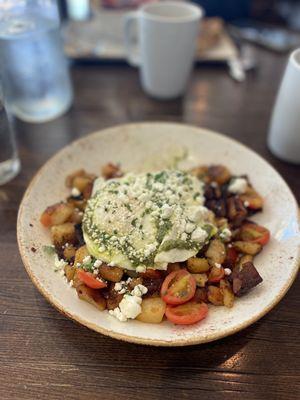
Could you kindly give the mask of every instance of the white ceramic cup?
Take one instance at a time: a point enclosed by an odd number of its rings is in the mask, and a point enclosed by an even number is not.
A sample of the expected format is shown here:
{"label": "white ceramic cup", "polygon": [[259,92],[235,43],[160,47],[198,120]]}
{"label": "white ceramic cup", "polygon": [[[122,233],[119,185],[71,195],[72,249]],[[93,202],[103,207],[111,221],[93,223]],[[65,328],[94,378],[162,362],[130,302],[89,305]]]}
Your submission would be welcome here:
{"label": "white ceramic cup", "polygon": [[[159,3],[151,3],[143,5],[138,11],[130,13],[125,16],[124,27],[125,44],[129,63],[140,68],[142,87],[148,95],[161,99],[168,99],[177,97],[183,94],[192,68],[195,55],[197,40],[200,26],[199,22],[203,15],[203,10],[199,7],[191,3],[171,1],[166,1]],[[134,51],[133,28],[134,23],[137,23],[137,27],[139,47],[138,53]]]}
{"label": "white ceramic cup", "polygon": [[270,125],[268,140],[268,145],[273,154],[284,160],[295,163],[300,163],[300,49],[296,49],[290,56],[284,74],[274,107]]}

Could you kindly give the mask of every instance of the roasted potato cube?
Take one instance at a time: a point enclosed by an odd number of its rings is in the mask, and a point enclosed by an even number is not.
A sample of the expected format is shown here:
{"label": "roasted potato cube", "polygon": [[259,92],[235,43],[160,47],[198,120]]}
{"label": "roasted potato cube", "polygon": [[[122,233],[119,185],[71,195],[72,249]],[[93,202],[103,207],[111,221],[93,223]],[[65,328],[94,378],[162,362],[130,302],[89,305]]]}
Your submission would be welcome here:
{"label": "roasted potato cube", "polygon": [[205,287],[205,285],[208,280],[208,278],[206,274],[204,273],[196,273],[198,274],[193,274],[191,275],[195,278],[196,282],[196,285],[199,287]]}
{"label": "roasted potato cube", "polygon": [[208,288],[199,288],[199,286],[196,290],[195,295],[193,299],[193,301],[200,303],[203,302],[207,303],[208,302],[207,289]]}
{"label": "roasted potato cube", "polygon": [[68,197],[67,202],[70,205],[74,208],[76,208],[80,211],[84,211],[86,207],[87,202],[86,199],[79,198],[79,199],[71,197]]}
{"label": "roasted potato cube", "polygon": [[96,289],[92,289],[83,284],[80,285],[76,287],[77,293],[79,298],[93,305],[97,308],[102,311],[106,309],[106,301],[100,291],[100,290]]}
{"label": "roasted potato cube", "polygon": [[120,177],[124,174],[121,171],[119,166],[112,163],[107,163],[109,164],[104,165],[101,170],[101,175],[106,179],[110,179]]}
{"label": "roasted potato cube", "polygon": [[90,183],[86,185],[82,193],[85,200],[86,198],[86,200],[90,199],[90,198],[92,194],[93,187],[93,183],[91,181]]}
{"label": "roasted potato cube", "polygon": [[73,280],[76,270],[76,268],[68,264],[66,264],[64,268],[64,270],[66,277],[69,282],[72,280]]}
{"label": "roasted potato cube", "polygon": [[240,259],[238,263],[239,268],[241,269],[243,265],[244,264],[248,262],[252,262],[253,260],[253,256],[248,254],[244,255],[243,255]]}
{"label": "roasted potato cube", "polygon": [[233,293],[237,296],[241,296],[248,292],[251,289],[257,285],[262,282],[262,278],[255,267],[252,262],[248,262],[243,265],[241,269],[237,268],[233,271],[229,278],[232,283]]}
{"label": "roasted potato cube", "polygon": [[79,208],[74,208],[72,213],[69,219],[69,222],[72,222],[76,224],[80,224],[82,222],[83,216],[83,212],[78,209]]}
{"label": "roasted potato cube", "polygon": [[85,176],[75,176],[73,180],[73,187],[74,187],[79,190],[80,193],[84,193],[83,192],[88,185],[92,184],[93,181],[89,178]]}
{"label": "roasted potato cube", "polygon": [[225,261],[226,255],[226,249],[224,244],[221,240],[217,239],[214,239],[210,241],[209,246],[205,254],[209,261],[210,265],[215,266],[215,264],[221,264]]}
{"label": "roasted potato cube", "polygon": [[259,210],[263,208],[263,198],[250,186],[249,185],[245,193],[240,195],[241,200],[242,200],[245,206],[246,204],[248,209],[249,208],[255,210]]}
{"label": "roasted potato cube", "polygon": [[210,182],[215,182],[221,185],[222,185],[229,181],[231,177],[231,174],[227,167],[226,167],[222,165],[212,165],[208,167],[208,174]]}
{"label": "roasted potato cube", "polygon": [[140,277],[135,277],[137,278],[132,278],[132,279],[128,284],[128,288],[129,290],[133,290],[135,286],[140,285],[138,284],[143,284],[143,279]]}
{"label": "roasted potato cube", "polygon": [[89,256],[89,253],[87,249],[86,245],[84,245],[77,249],[76,253],[75,254],[75,258],[74,263],[75,267],[81,266],[85,257]]}
{"label": "roasted potato cube", "polygon": [[75,225],[72,223],[68,222],[60,225],[55,225],[51,227],[51,235],[53,244],[57,247],[61,247],[67,243],[72,244],[76,243]]}
{"label": "roasted potato cube", "polygon": [[163,318],[165,313],[166,305],[163,300],[159,297],[149,297],[151,298],[146,298],[142,300],[142,302],[141,306],[142,310],[140,314],[138,315],[136,319],[142,322],[149,323],[157,324],[161,322]]}
{"label": "roasted potato cube", "polygon": [[207,259],[205,258],[201,258],[193,257],[187,260],[187,268],[189,272],[196,274],[206,272],[210,269],[210,266]]}
{"label": "roasted potato cube", "polygon": [[109,266],[106,264],[102,264],[99,268],[99,273],[102,278],[109,281],[115,282],[119,282],[122,278],[124,271],[123,269],[116,267]]}
{"label": "roasted potato cube", "polygon": [[234,227],[238,227],[240,226],[247,216],[247,211],[242,200],[238,197],[233,197],[227,198],[227,216],[229,220]]}
{"label": "roasted potato cube", "polygon": [[215,286],[208,286],[208,301],[217,306],[222,306],[223,304],[223,294],[220,288]]}
{"label": "roasted potato cube", "polygon": [[89,173],[87,173],[84,169],[80,169],[80,170],[75,171],[71,174],[67,176],[65,183],[68,188],[77,187],[78,190],[82,192],[83,188],[82,191],[79,187],[75,186],[75,182],[74,184],[76,178],[86,178],[90,180],[88,181],[94,181],[94,180],[96,177],[96,175]]}
{"label": "roasted potato cube", "polygon": [[234,303],[234,294],[230,287],[226,287],[222,289],[221,290],[223,294],[223,300],[224,306],[226,306],[228,308],[232,308]]}
{"label": "roasted potato cube", "polygon": [[206,166],[199,166],[197,167],[196,167],[191,170],[190,169],[190,173],[203,181],[208,183],[209,181],[209,177],[207,175],[208,171],[208,167]]}
{"label": "roasted potato cube", "polygon": [[259,253],[262,249],[262,245],[258,243],[249,242],[241,241],[237,241],[232,243],[235,249],[239,252],[245,254],[251,255],[253,256]]}
{"label": "roasted potato cube", "polygon": [[63,250],[63,256],[65,260],[69,261],[73,259],[74,256],[75,258],[76,249],[73,245],[70,245],[66,246]]}
{"label": "roasted potato cube", "polygon": [[58,203],[51,206],[47,207],[45,211],[41,214],[40,221],[45,227],[49,227],[62,224],[68,220],[72,214],[73,210],[73,206],[69,204],[62,203]]}

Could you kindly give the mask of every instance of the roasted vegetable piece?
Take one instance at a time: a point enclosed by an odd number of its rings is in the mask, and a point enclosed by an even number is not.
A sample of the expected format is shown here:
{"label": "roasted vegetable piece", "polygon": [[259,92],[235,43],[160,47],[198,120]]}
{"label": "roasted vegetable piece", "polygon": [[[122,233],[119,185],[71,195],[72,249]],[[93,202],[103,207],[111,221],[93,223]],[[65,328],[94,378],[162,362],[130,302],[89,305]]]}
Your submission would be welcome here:
{"label": "roasted vegetable piece", "polygon": [[231,288],[230,283],[224,280],[221,280],[220,283],[220,289],[223,295],[223,305],[229,308],[233,307],[234,301],[234,294]]}
{"label": "roasted vegetable piece", "polygon": [[207,303],[208,301],[207,292],[207,288],[201,288],[197,287],[194,298],[192,300],[196,302],[203,302]]}
{"label": "roasted vegetable piece", "polygon": [[116,267],[109,266],[106,264],[102,264],[99,268],[99,273],[101,277],[107,280],[114,282],[119,282],[122,278],[124,271],[123,269]]}
{"label": "roasted vegetable piece", "polygon": [[253,210],[261,210],[263,206],[263,198],[250,186],[249,185],[245,193],[240,195],[241,200],[247,205],[247,208],[249,208]]}
{"label": "roasted vegetable piece", "polygon": [[221,185],[225,184],[226,183],[230,180],[231,176],[231,174],[230,172],[225,166],[221,165],[212,165],[208,167],[208,169],[207,173],[211,182],[215,182]]}
{"label": "roasted vegetable piece", "polygon": [[207,272],[210,268],[210,266],[207,259],[205,258],[201,258],[193,257],[187,260],[187,268],[189,272],[194,273],[200,273]]}
{"label": "roasted vegetable piece", "polygon": [[141,306],[142,310],[140,314],[138,315],[136,319],[142,322],[148,323],[152,323],[156,324],[161,322],[164,316],[166,308],[166,305],[164,301],[159,297],[150,297],[142,300],[142,302]]}
{"label": "roasted vegetable piece", "polygon": [[247,212],[246,208],[245,208],[242,200],[238,197],[234,196],[227,199],[227,216],[229,220],[234,227],[236,227],[240,226],[247,216]]}
{"label": "roasted vegetable piece", "polygon": [[68,261],[72,260],[75,257],[76,249],[73,245],[67,245],[63,250],[63,258]]}
{"label": "roasted vegetable piece", "polygon": [[224,268],[220,267],[221,268],[218,268],[214,266],[214,267],[211,268],[208,278],[208,281],[211,283],[216,283],[220,281],[225,275]]}
{"label": "roasted vegetable piece", "polygon": [[82,194],[83,194],[84,199],[90,199],[90,198],[92,194],[93,186],[93,182],[89,182],[85,187],[83,190]]}
{"label": "roasted vegetable piece", "polygon": [[111,284],[109,290],[104,289],[103,288],[102,293],[106,300],[106,305],[108,310],[112,310],[116,308],[119,304],[123,298],[124,294],[120,294],[120,293],[115,291],[114,288],[114,284],[115,283]]}
{"label": "roasted vegetable piece", "polygon": [[208,292],[207,294],[209,302],[217,306],[222,306],[223,304],[223,294],[220,288],[215,286],[208,286]]}
{"label": "roasted vegetable piece", "polygon": [[167,272],[168,274],[174,271],[180,270],[182,268],[180,264],[181,263],[169,263],[167,268]]}
{"label": "roasted vegetable piece", "polygon": [[164,301],[168,304],[176,305],[184,303],[190,300],[194,296],[196,288],[196,282],[194,277],[185,269],[181,269],[181,270],[170,273],[165,279],[162,285],[161,290],[161,296]]}
{"label": "roasted vegetable piece", "polygon": [[197,167],[196,167],[191,170],[190,169],[190,173],[203,181],[208,183],[209,182],[209,178],[207,174],[208,172],[208,167],[206,166],[199,166]]}
{"label": "roasted vegetable piece", "polygon": [[69,219],[69,222],[72,222],[76,224],[80,224],[82,222],[83,216],[83,212],[78,209],[79,208],[74,208],[71,215]]}
{"label": "roasted vegetable piece", "polygon": [[269,242],[270,238],[270,233],[268,229],[264,227],[257,224],[248,222],[248,223],[243,224],[240,230],[240,238],[242,241],[246,241],[254,243],[258,243],[262,245],[263,246],[267,244]]}
{"label": "roasted vegetable piece", "polygon": [[253,260],[253,256],[248,254],[244,255],[239,259],[238,265],[240,269],[241,267],[242,269],[243,264],[247,263],[248,262],[252,262]]}
{"label": "roasted vegetable piece", "polygon": [[75,225],[72,223],[68,222],[60,225],[55,225],[51,227],[51,236],[53,244],[58,248],[61,247],[67,243],[71,244],[75,244],[76,242]]}
{"label": "roasted vegetable piece", "polygon": [[76,270],[76,268],[68,264],[66,264],[64,268],[64,270],[66,277],[69,283],[72,279],[73,280]]}
{"label": "roasted vegetable piece", "polygon": [[78,198],[70,197],[68,197],[67,202],[70,205],[75,208],[79,209],[80,211],[84,211],[86,207],[87,202],[85,198],[84,200],[82,196]]}
{"label": "roasted vegetable piece", "polygon": [[198,287],[205,287],[205,285],[208,280],[208,278],[206,274],[205,273],[201,273],[199,274],[192,274],[196,281],[197,288]]}
{"label": "roasted vegetable piece", "polygon": [[69,219],[73,212],[73,206],[69,204],[63,203],[58,203],[51,206],[47,207],[45,211],[42,214],[40,218],[40,222],[46,227],[51,227],[51,226],[63,224],[65,222]]}
{"label": "roasted vegetable piece", "polygon": [[128,288],[129,290],[133,290],[135,286],[140,285],[138,284],[143,284],[143,279],[140,277],[135,277],[137,278],[132,278],[128,284]]}
{"label": "roasted vegetable piece", "polygon": [[262,278],[255,267],[252,262],[248,262],[243,265],[241,269],[237,268],[233,271],[229,278],[232,284],[233,291],[236,296],[241,296],[248,292],[248,291],[262,282]]}
{"label": "roasted vegetable piece", "polygon": [[233,268],[238,258],[238,254],[234,247],[231,247],[227,246],[226,251],[226,257],[224,262],[223,265],[226,268]]}
{"label": "roasted vegetable piece", "polygon": [[99,279],[94,275],[90,272],[88,272],[82,269],[77,269],[76,274],[78,279],[82,282],[87,286],[93,289],[101,289],[107,287],[107,283]]}
{"label": "roasted vegetable piece", "polygon": [[80,193],[83,193],[86,188],[91,185],[92,185],[93,180],[88,177],[84,176],[76,176],[78,177],[74,177],[73,182],[73,187],[74,187],[79,190]]}
{"label": "roasted vegetable piece", "polygon": [[96,175],[88,173],[83,169],[79,169],[81,170],[74,171],[72,174],[68,175],[65,181],[65,183],[68,188],[77,187],[78,190],[82,192],[81,188],[74,185],[74,182],[76,178],[85,178],[90,180],[88,181],[93,181],[96,177]]}
{"label": "roasted vegetable piece", "polygon": [[162,287],[163,278],[153,278],[143,277],[142,279],[142,283],[146,288],[147,286],[148,291],[145,296],[147,297],[155,294],[159,294],[160,293],[161,285]]}
{"label": "roasted vegetable piece", "polygon": [[237,251],[242,253],[244,254],[255,255],[259,253],[262,249],[262,245],[258,243],[247,242],[243,241],[237,241],[232,243],[234,247]]}
{"label": "roasted vegetable piece", "polygon": [[204,303],[197,303],[193,301],[188,301],[190,302],[176,306],[167,305],[166,310],[166,316],[169,321],[175,324],[184,325],[189,325],[198,322],[206,317],[208,312],[208,306]]}
{"label": "roasted vegetable piece", "polygon": [[93,305],[97,308],[102,311],[105,310],[106,306],[106,302],[100,291],[100,290],[90,288],[87,286],[83,284],[82,284],[78,286],[77,285],[76,290],[79,298]]}
{"label": "roasted vegetable piece", "polygon": [[205,206],[209,209],[218,217],[224,218],[227,214],[226,204],[226,200],[222,198],[221,199],[217,199],[207,200],[206,199]]}
{"label": "roasted vegetable piece", "polygon": [[76,267],[81,266],[85,257],[89,256],[89,253],[87,249],[86,245],[84,245],[77,249],[76,253],[75,254],[75,259],[74,264]]}
{"label": "roasted vegetable piece", "polygon": [[210,241],[209,246],[205,254],[209,261],[210,265],[215,266],[215,264],[221,264],[225,261],[226,255],[226,249],[224,244],[221,240],[217,239],[214,239]]}
{"label": "roasted vegetable piece", "polygon": [[104,165],[101,170],[101,174],[105,179],[109,179],[121,177],[123,174],[121,171],[119,166],[115,164],[111,163],[107,163],[109,164]]}

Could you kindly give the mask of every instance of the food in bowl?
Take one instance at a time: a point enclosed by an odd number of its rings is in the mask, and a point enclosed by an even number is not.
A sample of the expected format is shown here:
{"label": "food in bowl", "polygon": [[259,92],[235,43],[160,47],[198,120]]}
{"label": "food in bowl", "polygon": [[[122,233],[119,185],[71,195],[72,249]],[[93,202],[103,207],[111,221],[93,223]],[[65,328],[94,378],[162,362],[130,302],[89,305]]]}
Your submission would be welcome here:
{"label": "food in bowl", "polygon": [[67,177],[66,183],[71,195],[64,201],[49,207],[41,214],[41,223],[51,230],[52,246],[46,249],[55,253],[55,267],[76,290],[79,297],[103,311],[107,309],[112,316],[123,322],[133,319],[148,323],[160,323],[166,318],[172,323],[186,325],[198,322],[205,318],[209,311],[208,305],[232,307],[236,297],[244,295],[263,280],[253,263],[254,258],[270,240],[270,232],[265,228],[249,220],[254,213],[262,211],[263,199],[252,186],[247,176],[233,176],[224,165],[198,166],[191,171],[169,170],[139,174],[130,173],[124,174],[118,165],[108,164],[102,168],[102,176],[98,177],[83,170],[77,171]]}

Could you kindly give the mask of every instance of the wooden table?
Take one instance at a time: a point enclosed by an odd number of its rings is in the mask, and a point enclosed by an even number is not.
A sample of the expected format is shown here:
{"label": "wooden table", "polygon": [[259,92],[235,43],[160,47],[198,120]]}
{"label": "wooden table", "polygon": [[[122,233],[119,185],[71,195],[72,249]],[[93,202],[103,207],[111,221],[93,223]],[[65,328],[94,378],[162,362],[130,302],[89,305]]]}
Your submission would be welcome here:
{"label": "wooden table", "polygon": [[16,220],[19,203],[29,181],[37,170],[53,153],[77,137],[105,127],[130,121],[161,120],[184,122],[217,130],[237,139],[254,149],[268,160],[284,177],[300,201],[300,168],[281,162],[273,157],[266,148],[266,135],[271,109],[286,59],[257,49],[259,69],[249,75],[246,83],[238,84],[230,79],[224,67],[199,67],[193,74],[186,96],[180,100],[158,102],[145,96],[140,87],[137,71],[125,66],[73,66],[75,97],[73,110],[55,121],[41,125],[17,124],[18,139],[23,168],[21,173],[14,181],[0,188],[0,265],[0,400],[53,399],[118,399],[243,399],[300,399],[299,371],[300,357],[299,326],[300,287],[298,280],[278,306],[266,316],[252,326],[237,334],[214,343],[183,348],[154,348],[124,343],[100,335],[67,319],[50,306],[34,287],[23,268],[16,243]]}

